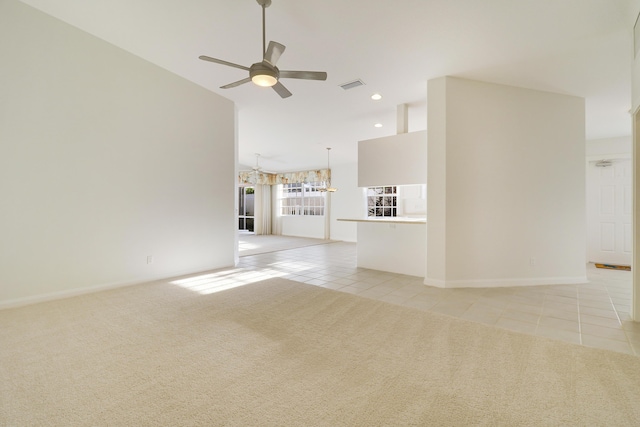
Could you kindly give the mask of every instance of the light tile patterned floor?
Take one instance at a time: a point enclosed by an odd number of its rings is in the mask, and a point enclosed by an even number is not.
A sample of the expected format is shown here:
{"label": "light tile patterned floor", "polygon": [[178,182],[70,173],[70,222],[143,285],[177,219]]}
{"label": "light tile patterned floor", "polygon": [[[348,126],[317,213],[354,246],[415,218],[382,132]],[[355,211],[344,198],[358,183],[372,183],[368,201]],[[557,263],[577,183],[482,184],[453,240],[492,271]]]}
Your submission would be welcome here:
{"label": "light tile patterned floor", "polygon": [[640,324],[630,321],[630,305],[632,294],[631,272],[599,269],[588,266],[588,284],[474,289],[443,289],[425,286],[422,278],[365,269],[356,267],[356,247],[354,243],[337,242],[242,257],[237,267],[243,275],[252,274],[262,277],[280,277],[422,310],[440,313],[515,331],[630,354],[640,355]]}

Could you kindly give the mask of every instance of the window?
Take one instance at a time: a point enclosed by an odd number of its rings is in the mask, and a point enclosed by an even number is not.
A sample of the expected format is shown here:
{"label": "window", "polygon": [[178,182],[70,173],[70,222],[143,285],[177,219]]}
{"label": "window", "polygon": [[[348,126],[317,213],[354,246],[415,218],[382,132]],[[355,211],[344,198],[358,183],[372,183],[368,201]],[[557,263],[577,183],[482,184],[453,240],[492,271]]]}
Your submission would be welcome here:
{"label": "window", "polygon": [[397,193],[396,186],[381,186],[379,187],[367,187],[367,209],[369,217],[397,217]]}
{"label": "window", "polygon": [[282,184],[282,190],[280,200],[281,215],[324,215],[324,193],[319,190],[324,188],[321,182],[314,182],[312,183],[300,183]]}
{"label": "window", "polygon": [[239,226],[239,230],[246,230],[252,232],[254,231],[254,187],[238,187],[239,193],[239,209],[238,214]]}

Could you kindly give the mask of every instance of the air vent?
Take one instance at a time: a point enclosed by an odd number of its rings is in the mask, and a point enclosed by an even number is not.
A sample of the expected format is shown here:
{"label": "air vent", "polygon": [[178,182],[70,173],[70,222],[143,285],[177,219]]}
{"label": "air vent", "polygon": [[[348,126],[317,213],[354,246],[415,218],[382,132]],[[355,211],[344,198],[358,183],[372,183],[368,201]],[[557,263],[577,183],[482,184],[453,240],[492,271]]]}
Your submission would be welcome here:
{"label": "air vent", "polygon": [[358,79],[339,85],[342,89],[346,90],[353,89],[353,88],[365,85],[365,84],[362,80]]}

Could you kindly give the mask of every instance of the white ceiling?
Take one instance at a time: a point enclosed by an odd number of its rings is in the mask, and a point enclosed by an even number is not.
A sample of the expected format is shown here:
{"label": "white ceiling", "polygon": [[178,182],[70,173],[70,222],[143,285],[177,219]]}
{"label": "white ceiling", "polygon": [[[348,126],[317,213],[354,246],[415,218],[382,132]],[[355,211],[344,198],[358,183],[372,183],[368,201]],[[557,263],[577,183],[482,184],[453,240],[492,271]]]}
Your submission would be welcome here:
{"label": "white ceiling", "polygon": [[[260,164],[268,171],[291,171],[326,166],[326,147],[331,147],[331,165],[357,161],[357,141],[396,134],[396,109],[399,104],[409,105],[409,131],[426,129],[426,80],[449,75],[586,97],[587,140],[630,135],[631,121],[628,112],[631,106],[632,28],[640,5],[638,0],[400,0],[388,1],[354,0],[275,0],[266,11],[267,41],[276,40],[287,47],[278,64],[280,69],[327,71],[328,81],[281,80],[294,96],[282,100],[272,89],[246,84],[226,91],[218,87],[246,77],[245,71],[199,60],[198,55],[207,55],[247,66],[262,59],[261,8],[255,0],[55,0],[23,0],[24,2],[234,101],[238,107],[240,164],[254,165],[256,152],[261,154]],[[346,91],[338,85],[359,78],[367,85]],[[379,91],[385,98],[374,103],[369,95]],[[384,124],[382,128],[372,127],[377,122]]]}

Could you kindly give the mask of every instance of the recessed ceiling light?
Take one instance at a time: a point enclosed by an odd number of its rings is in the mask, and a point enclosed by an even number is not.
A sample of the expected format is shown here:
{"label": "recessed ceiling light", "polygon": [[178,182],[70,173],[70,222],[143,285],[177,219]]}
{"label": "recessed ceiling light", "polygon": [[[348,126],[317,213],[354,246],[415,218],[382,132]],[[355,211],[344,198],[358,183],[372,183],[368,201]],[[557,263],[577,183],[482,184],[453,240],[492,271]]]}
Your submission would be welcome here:
{"label": "recessed ceiling light", "polygon": [[376,93],[371,96],[372,101],[373,100],[377,100],[375,101],[382,99],[382,95],[378,94],[380,93]]}
{"label": "recessed ceiling light", "polygon": [[383,125],[380,123],[376,123],[374,126],[374,127],[379,128],[381,128]]}

